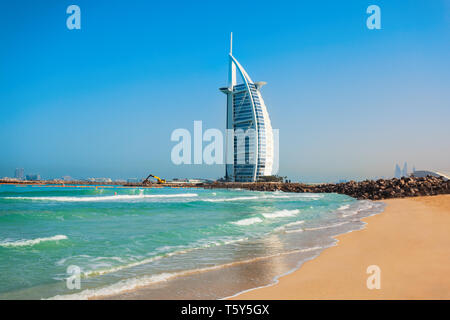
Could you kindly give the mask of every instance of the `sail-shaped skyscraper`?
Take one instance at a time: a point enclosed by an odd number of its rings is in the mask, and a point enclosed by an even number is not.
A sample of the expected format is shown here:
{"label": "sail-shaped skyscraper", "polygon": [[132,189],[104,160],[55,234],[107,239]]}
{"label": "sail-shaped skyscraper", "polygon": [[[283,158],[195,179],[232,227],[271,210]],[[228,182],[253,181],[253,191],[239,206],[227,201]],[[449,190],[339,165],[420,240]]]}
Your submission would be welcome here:
{"label": "sail-shaped skyscraper", "polygon": [[[272,175],[273,162],[274,156],[274,143],[272,127],[268,112],[260,91],[261,87],[267,83],[263,82],[253,82],[249,75],[232,54],[232,33],[231,35],[229,61],[229,75],[228,86],[219,89],[227,95],[226,130],[227,128],[226,168],[225,177],[227,181],[246,182],[257,181],[260,177]],[[237,76],[242,79],[242,83],[237,83]]]}

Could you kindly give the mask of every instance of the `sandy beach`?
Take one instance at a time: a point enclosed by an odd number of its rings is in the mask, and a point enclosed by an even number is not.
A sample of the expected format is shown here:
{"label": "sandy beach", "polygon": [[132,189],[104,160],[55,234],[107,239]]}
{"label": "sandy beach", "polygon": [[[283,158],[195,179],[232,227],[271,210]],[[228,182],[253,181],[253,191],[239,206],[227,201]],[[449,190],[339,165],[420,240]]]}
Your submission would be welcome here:
{"label": "sandy beach", "polygon": [[[367,224],[366,229],[337,236],[338,244],[322,252],[319,257],[305,263],[300,269],[279,279],[278,284],[249,291],[234,297],[234,299],[450,299],[450,195],[383,200],[388,205],[383,213],[363,219]],[[369,276],[365,270],[372,265],[380,267],[380,289],[369,290],[366,283]]]}

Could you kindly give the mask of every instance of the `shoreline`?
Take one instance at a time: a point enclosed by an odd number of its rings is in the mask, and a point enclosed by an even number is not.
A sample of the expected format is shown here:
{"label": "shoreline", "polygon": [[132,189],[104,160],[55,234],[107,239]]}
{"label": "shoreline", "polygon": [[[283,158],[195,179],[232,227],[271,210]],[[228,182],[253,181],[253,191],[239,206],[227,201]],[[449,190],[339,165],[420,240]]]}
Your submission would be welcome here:
{"label": "shoreline", "polygon": [[[338,244],[326,249],[317,257],[304,263],[300,268],[284,276],[280,276],[274,284],[241,292],[228,298],[237,300],[324,299],[450,299],[450,293],[450,236],[446,226],[450,225],[450,195],[384,200],[387,205],[384,211],[379,214],[361,219],[367,223],[364,229],[335,236]],[[369,290],[366,285],[369,275],[365,272],[370,265],[378,265],[381,271],[381,288]]]}

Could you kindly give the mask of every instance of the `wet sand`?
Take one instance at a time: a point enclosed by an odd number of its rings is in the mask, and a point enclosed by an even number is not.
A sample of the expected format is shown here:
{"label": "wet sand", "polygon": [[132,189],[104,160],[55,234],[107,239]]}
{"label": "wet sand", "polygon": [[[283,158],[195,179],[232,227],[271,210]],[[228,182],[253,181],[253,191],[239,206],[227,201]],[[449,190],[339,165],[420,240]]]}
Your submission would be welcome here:
{"label": "wet sand", "polygon": [[[300,269],[279,279],[277,284],[267,287],[256,289],[238,295],[233,299],[450,299],[450,195],[383,200],[388,205],[383,213],[363,219],[368,224],[365,229],[337,236],[338,244],[323,251],[320,256],[305,263]],[[369,276],[366,271],[370,265],[377,265],[380,269],[380,289],[369,290],[366,283]]]}

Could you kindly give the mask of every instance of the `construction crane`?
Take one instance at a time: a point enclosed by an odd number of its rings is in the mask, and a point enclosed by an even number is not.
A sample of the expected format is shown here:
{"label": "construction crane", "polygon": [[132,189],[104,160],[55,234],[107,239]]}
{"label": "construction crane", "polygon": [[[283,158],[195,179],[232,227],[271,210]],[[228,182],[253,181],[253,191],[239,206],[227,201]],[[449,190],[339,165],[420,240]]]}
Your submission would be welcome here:
{"label": "construction crane", "polygon": [[156,179],[158,184],[162,184],[167,182],[166,181],[165,179],[161,179],[160,177],[152,175],[153,174],[149,174],[148,176],[143,182],[144,185],[150,183],[149,178],[151,177]]}

